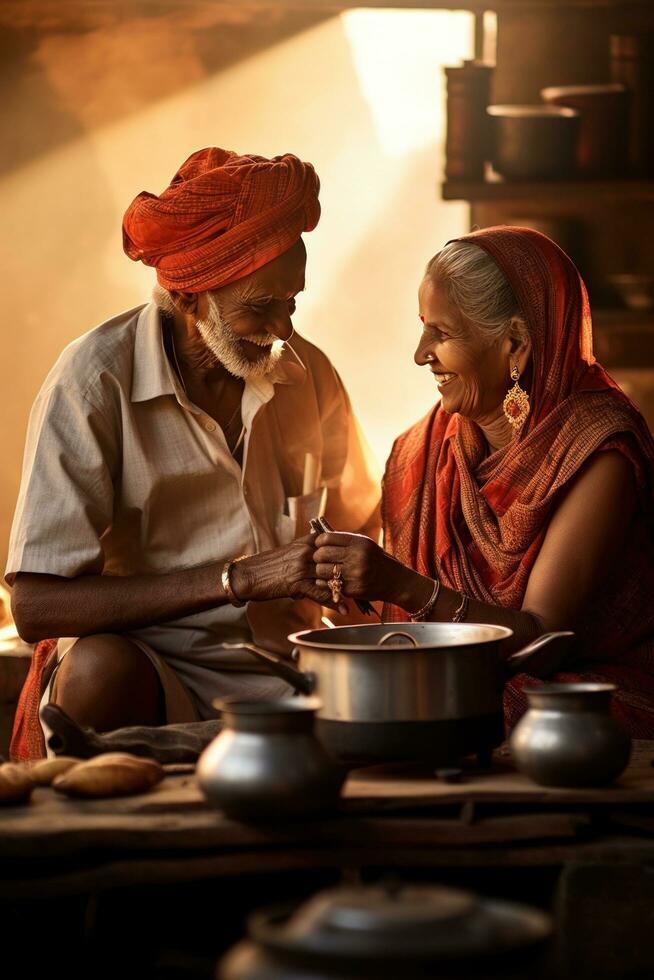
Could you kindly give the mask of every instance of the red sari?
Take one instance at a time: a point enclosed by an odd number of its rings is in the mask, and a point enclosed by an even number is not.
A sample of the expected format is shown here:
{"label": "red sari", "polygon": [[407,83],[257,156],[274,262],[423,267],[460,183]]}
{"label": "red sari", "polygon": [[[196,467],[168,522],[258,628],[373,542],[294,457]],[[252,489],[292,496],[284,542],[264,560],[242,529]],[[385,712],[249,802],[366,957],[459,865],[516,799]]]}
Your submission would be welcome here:
{"label": "red sari", "polygon": [[[484,437],[475,423],[457,414],[450,415],[438,407],[395,441],[385,472],[383,502],[385,548],[400,561],[477,600],[520,610],[529,578],[563,489],[595,452],[611,449],[620,451],[631,463],[638,495],[637,516],[618,556],[576,625],[579,671],[555,675],[557,680],[605,680],[616,684],[615,712],[633,737],[654,739],[654,441],[640,412],[593,357],[590,309],[584,283],[570,259],[549,238],[530,229],[499,227],[481,230],[461,238],[482,247],[498,264],[514,291],[531,332],[533,377],[530,393],[531,412],[516,441],[487,457]],[[522,686],[537,682],[522,673],[506,686],[505,717],[510,729],[527,707]],[[393,608],[393,619],[408,619],[406,612]]]}

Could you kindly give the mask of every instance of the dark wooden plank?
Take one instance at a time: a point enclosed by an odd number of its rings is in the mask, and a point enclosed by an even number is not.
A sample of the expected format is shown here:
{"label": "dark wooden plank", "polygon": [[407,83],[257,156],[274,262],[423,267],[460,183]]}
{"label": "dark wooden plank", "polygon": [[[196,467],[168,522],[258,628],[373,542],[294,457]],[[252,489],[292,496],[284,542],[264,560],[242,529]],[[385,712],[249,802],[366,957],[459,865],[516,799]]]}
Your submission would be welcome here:
{"label": "dark wooden plank", "polygon": [[469,800],[486,803],[527,804],[547,806],[565,804],[591,806],[600,805],[645,804],[654,803],[654,741],[639,741],[634,743],[632,757],[626,771],[617,782],[609,786],[589,789],[565,789],[542,787],[513,769],[506,746],[494,754],[494,769],[486,773],[475,772],[458,784],[448,784],[433,778],[412,777],[390,770],[361,770],[352,774],[345,788],[345,795],[349,800],[360,799],[373,802],[377,807],[388,801],[389,806],[445,804]]}
{"label": "dark wooden plank", "polygon": [[620,808],[654,803],[654,770],[650,763],[654,753],[653,743],[638,743],[628,770],[616,785],[599,789],[567,790],[542,788],[508,767],[506,756],[497,754],[498,765],[488,773],[473,773],[461,784],[446,784],[432,777],[403,776],[395,772],[361,771],[350,776],[338,814],[330,820],[305,820],[296,824],[251,826],[227,819],[207,804],[193,775],[169,776],[149,794],[112,800],[84,801],[66,799],[49,788],[36,789],[29,805],[0,809],[0,856],[27,855],[45,847],[50,855],[77,853],[98,846],[131,849],[178,847],[186,851],[206,847],[257,847],[280,846],[299,840],[320,839],[326,827],[341,826],[340,832],[329,830],[328,835],[341,833],[348,820],[349,832],[359,836],[355,826],[376,817],[391,821],[393,814],[407,814],[406,819],[443,819],[443,809],[467,803],[549,811],[574,806],[589,810],[596,807]]}
{"label": "dark wooden plank", "polygon": [[575,181],[503,181],[498,179],[482,181],[447,181],[441,184],[441,197],[446,201],[463,200],[472,202],[497,201],[512,203],[525,203],[548,200],[553,204],[559,204],[563,202],[585,200],[593,204],[654,200],[654,181],[642,180],[597,180]]}
{"label": "dark wooden plank", "polygon": [[0,900],[14,901],[36,897],[43,898],[89,893],[116,888],[210,879],[222,876],[283,873],[295,870],[380,867],[391,869],[427,868],[439,871],[457,869],[556,868],[570,862],[636,862],[651,863],[654,859],[654,843],[626,837],[615,836],[601,841],[581,842],[576,840],[548,841],[546,845],[495,846],[454,848],[448,845],[375,847],[342,845],[338,846],[230,852],[158,857],[135,855],[126,860],[118,860],[59,874],[48,874],[32,879],[20,874],[0,879]]}
{"label": "dark wooden plank", "polygon": [[[241,0],[198,0],[193,6],[197,9],[207,8],[224,10],[227,15],[235,9],[255,16],[257,11],[274,10],[297,10],[338,12],[352,8],[379,9],[389,8],[401,10],[422,9],[483,11],[490,9],[498,12],[520,10],[553,11],[571,8],[617,8],[634,5],[639,0],[495,0],[491,3],[487,0]],[[3,15],[9,17],[11,13],[25,17],[27,12],[34,17],[61,16],[62,12],[72,16],[91,12],[97,17],[119,16],[124,6],[123,0],[3,0]],[[180,0],[132,0],[130,7],[140,12],[182,9],[189,4]]]}
{"label": "dark wooden plank", "polygon": [[54,820],[49,834],[33,833],[19,817],[13,821],[8,816],[0,835],[0,856],[4,861],[41,862],[45,856],[52,860],[75,857],[91,852],[142,852],[175,850],[185,853],[202,850],[293,848],[308,844],[318,848],[334,844],[383,848],[396,845],[443,844],[462,846],[522,840],[540,840],[574,836],[589,827],[590,820],[584,814],[555,812],[500,815],[466,822],[453,817],[351,815],[346,809],[327,818],[258,826],[230,820],[218,812],[207,808],[185,814],[149,814],[143,819],[131,814],[109,814]]}
{"label": "dark wooden plank", "polygon": [[639,810],[625,811],[611,811],[610,816],[610,822],[613,827],[624,828],[629,828],[638,832],[643,835],[654,837],[654,812],[644,813]]}
{"label": "dark wooden plank", "polygon": [[602,307],[595,307],[592,311],[593,328],[599,330],[654,330],[654,310],[648,311],[640,311],[619,307],[610,308]]}

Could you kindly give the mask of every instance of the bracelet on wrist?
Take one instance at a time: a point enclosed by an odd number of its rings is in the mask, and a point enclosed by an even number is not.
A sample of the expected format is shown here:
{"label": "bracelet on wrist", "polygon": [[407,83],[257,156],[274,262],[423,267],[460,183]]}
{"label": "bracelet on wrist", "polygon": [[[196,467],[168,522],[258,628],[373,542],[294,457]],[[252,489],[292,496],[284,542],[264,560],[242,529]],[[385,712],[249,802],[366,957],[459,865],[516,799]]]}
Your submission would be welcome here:
{"label": "bracelet on wrist", "polygon": [[440,580],[436,579],[434,582],[434,587],[430,597],[426,604],[416,612],[410,615],[410,620],[413,622],[420,622],[425,620],[431,613],[437,601],[440,591],[441,585]]}
{"label": "bracelet on wrist", "polygon": [[462,593],[460,595],[460,603],[453,615],[451,621],[454,623],[460,623],[464,621],[467,615],[469,600],[468,596]]}
{"label": "bracelet on wrist", "polygon": [[243,555],[229,560],[224,564],[221,575],[221,582],[224,592],[232,606],[239,608],[244,607],[247,602],[239,600],[233,589],[230,578],[230,573],[233,565],[240,561],[244,560],[249,555]]}

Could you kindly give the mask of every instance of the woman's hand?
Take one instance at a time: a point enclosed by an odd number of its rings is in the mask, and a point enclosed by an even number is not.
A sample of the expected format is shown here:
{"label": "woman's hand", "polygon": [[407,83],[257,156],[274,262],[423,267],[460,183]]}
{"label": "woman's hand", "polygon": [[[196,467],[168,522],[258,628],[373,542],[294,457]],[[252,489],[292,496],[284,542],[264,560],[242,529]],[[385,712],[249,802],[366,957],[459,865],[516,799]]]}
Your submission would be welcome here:
{"label": "woman's hand", "polygon": [[331,592],[327,586],[317,584],[314,560],[314,535],[309,534],[281,548],[256,554],[233,564],[230,573],[230,579],[234,593],[240,601],[262,601],[281,598],[291,598],[296,599],[309,598],[321,605],[337,608],[332,601]]}
{"label": "woman's hand", "polygon": [[342,576],[342,591],[344,595],[356,599],[378,600],[391,602],[401,605],[408,601],[410,605],[419,608],[413,597],[414,592],[419,591],[418,600],[425,590],[420,583],[429,581],[394,559],[371,539],[363,535],[339,532],[322,533],[316,537],[313,558],[315,569],[314,575],[319,585],[328,581],[333,577],[334,565],[340,565]]}

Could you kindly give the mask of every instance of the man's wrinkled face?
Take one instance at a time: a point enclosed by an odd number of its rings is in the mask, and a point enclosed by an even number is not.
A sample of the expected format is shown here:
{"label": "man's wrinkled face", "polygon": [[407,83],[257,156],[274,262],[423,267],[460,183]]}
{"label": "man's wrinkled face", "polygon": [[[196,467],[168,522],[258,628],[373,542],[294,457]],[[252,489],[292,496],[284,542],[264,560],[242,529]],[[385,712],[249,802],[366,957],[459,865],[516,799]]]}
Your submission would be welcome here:
{"label": "man's wrinkled face", "polygon": [[304,289],[306,254],[301,238],[291,249],[251,274],[231,284],[198,296],[198,317],[196,324],[202,338],[215,357],[234,375],[243,379],[265,376],[273,370],[281,355],[284,341],[289,340],[293,333],[292,316],[295,310],[295,295]]}

